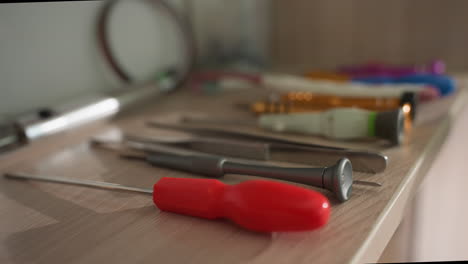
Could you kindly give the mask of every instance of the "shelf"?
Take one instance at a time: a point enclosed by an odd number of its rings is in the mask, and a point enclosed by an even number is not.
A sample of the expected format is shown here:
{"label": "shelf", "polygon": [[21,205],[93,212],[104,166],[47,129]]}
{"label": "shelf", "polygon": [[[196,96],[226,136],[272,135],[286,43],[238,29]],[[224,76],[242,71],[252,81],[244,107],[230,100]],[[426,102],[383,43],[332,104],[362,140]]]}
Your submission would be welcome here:
{"label": "shelf", "polygon": [[[376,150],[388,156],[390,162],[385,172],[377,174],[354,173],[357,179],[374,181],[384,184],[381,188],[355,186],[352,198],[347,203],[339,204],[327,191],[322,191],[332,201],[332,213],[330,221],[325,228],[310,232],[262,234],[246,231],[227,221],[212,221],[162,212],[155,208],[150,197],[143,195],[122,193],[43,183],[28,183],[0,179],[0,239],[2,246],[0,259],[2,263],[96,263],[100,262],[115,263],[155,262],[164,263],[236,263],[249,261],[253,263],[357,263],[377,261],[399,224],[405,209],[438,153],[455,118],[466,101],[467,95],[462,89],[456,95],[420,107],[418,119],[405,143],[399,147],[391,147],[370,141],[338,143],[319,138],[294,136],[289,138],[305,140],[309,142]],[[175,114],[200,112],[235,118],[248,116],[244,111],[233,106],[238,102],[263,96],[263,91],[243,90],[216,95],[202,96],[187,92],[180,92],[156,99],[146,106],[131,111],[109,121],[101,121],[70,131],[39,140],[8,154],[0,156],[0,172],[14,171],[106,181],[149,188],[162,176],[184,177],[197,177],[186,173],[149,166],[143,163],[119,159],[114,153],[90,148],[87,140],[96,135],[102,136],[119,134],[122,130],[159,135],[176,135],[172,133],[145,128],[144,122],[151,119],[171,119]],[[236,183],[244,180],[246,176],[228,175],[222,180],[228,183]],[[232,129],[238,129],[237,124],[232,124]]]}

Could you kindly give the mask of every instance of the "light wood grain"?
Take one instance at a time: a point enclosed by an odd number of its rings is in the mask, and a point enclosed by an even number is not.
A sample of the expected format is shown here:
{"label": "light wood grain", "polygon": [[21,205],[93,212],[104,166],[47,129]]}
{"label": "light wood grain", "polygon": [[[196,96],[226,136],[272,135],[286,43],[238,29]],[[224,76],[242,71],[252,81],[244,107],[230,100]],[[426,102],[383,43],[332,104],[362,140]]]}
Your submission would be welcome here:
{"label": "light wood grain", "polygon": [[[332,143],[337,145],[378,150],[389,156],[389,166],[385,172],[376,175],[356,173],[356,178],[382,182],[383,188],[355,187],[352,199],[340,205],[327,191],[319,190],[329,197],[332,203],[332,214],[330,222],[325,228],[311,232],[262,234],[245,231],[226,221],[211,221],[162,212],[152,206],[151,197],[143,195],[114,192],[43,183],[22,182],[0,179],[0,263],[237,263],[241,262],[258,263],[355,263],[376,261],[399,224],[405,207],[437,153],[451,124],[466,96],[462,93],[432,105],[426,105],[420,110],[422,122],[414,127],[408,141],[403,146],[389,148],[380,143],[361,142]],[[143,163],[121,160],[113,153],[89,148],[87,141],[92,135],[119,134],[121,130],[145,133],[161,133],[156,130],[147,130],[143,121],[155,118],[168,118],[175,112],[197,112],[238,117],[249,117],[247,113],[233,107],[235,102],[261,97],[263,92],[240,91],[213,96],[203,96],[182,92],[170,95],[163,99],[155,99],[148,107],[142,107],[108,122],[104,121],[37,141],[28,146],[0,158],[0,172],[15,171],[106,181],[148,188],[162,176],[187,177],[198,177],[187,173],[149,166]],[[228,183],[235,183],[245,180],[245,176],[229,175],[222,180]],[[331,143],[323,138],[290,136],[310,142]],[[427,109],[436,109],[443,115],[435,115]]]}
{"label": "light wood grain", "polygon": [[468,70],[468,63],[464,55],[468,40],[467,28],[465,24],[468,2],[461,0],[446,1],[442,0],[419,0],[407,1],[403,0],[383,1],[362,0],[344,1],[298,0],[293,3],[289,1],[275,0],[273,4],[272,49],[273,61],[276,65],[287,68],[293,68],[297,71],[305,71],[313,69],[333,69],[340,65],[346,64],[363,63],[370,61],[381,61],[398,64],[423,64],[435,59],[443,59],[447,64],[450,71],[462,72]]}

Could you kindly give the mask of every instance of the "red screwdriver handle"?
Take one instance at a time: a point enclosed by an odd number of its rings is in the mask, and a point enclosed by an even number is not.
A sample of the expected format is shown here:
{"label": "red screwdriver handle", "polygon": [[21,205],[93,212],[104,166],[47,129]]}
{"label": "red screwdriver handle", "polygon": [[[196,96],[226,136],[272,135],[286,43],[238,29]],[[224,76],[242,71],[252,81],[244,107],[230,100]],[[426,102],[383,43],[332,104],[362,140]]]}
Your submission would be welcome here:
{"label": "red screwdriver handle", "polygon": [[215,179],[174,178],[164,177],[154,185],[153,201],[160,210],[210,219],[221,218],[226,218],[249,230],[264,232],[302,231],[319,228],[327,223],[330,213],[330,205],[328,199],[319,192],[279,182],[264,180],[253,180],[234,185],[227,185]]}

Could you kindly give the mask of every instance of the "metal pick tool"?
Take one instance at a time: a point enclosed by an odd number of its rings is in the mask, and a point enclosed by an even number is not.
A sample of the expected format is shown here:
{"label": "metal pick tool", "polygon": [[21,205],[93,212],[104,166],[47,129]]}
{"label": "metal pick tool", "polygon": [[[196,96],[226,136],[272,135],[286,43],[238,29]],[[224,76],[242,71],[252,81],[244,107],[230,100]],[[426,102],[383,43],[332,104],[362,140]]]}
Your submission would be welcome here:
{"label": "metal pick tool", "polygon": [[345,158],[340,159],[334,166],[319,168],[301,167],[283,167],[258,163],[244,163],[232,161],[220,156],[199,154],[184,154],[162,151],[153,151],[150,153],[139,153],[134,150],[128,152],[120,150],[113,145],[109,146],[104,143],[94,145],[95,146],[119,151],[122,157],[132,159],[144,160],[153,165],[165,167],[203,175],[214,178],[219,178],[227,174],[249,175],[289,181],[313,186],[326,189],[334,193],[337,198],[342,202],[346,201],[350,198],[352,190],[352,183],[370,186],[382,186],[378,183],[361,181],[353,181],[352,176],[353,175],[351,162]]}
{"label": "metal pick tool", "polygon": [[248,142],[240,140],[230,139],[222,139],[203,137],[191,137],[183,139],[169,139],[159,136],[157,137],[143,136],[125,133],[123,143],[127,143],[131,147],[135,147],[139,146],[140,149],[151,151],[151,149],[160,145],[164,145],[183,148],[212,154],[237,158],[249,159],[266,160],[270,159],[270,147],[267,143]]}

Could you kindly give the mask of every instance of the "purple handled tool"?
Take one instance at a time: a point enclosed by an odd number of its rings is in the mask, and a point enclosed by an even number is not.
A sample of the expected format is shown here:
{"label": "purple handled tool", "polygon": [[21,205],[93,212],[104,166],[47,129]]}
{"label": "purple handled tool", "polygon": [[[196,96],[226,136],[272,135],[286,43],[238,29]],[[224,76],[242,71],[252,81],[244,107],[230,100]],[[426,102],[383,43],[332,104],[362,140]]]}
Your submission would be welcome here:
{"label": "purple handled tool", "polygon": [[445,63],[440,60],[435,60],[427,65],[413,66],[402,66],[390,65],[382,63],[369,63],[365,64],[348,66],[344,66],[338,69],[339,73],[350,75],[353,77],[367,77],[378,76],[399,77],[408,75],[419,74],[427,74],[440,75],[445,73]]}

